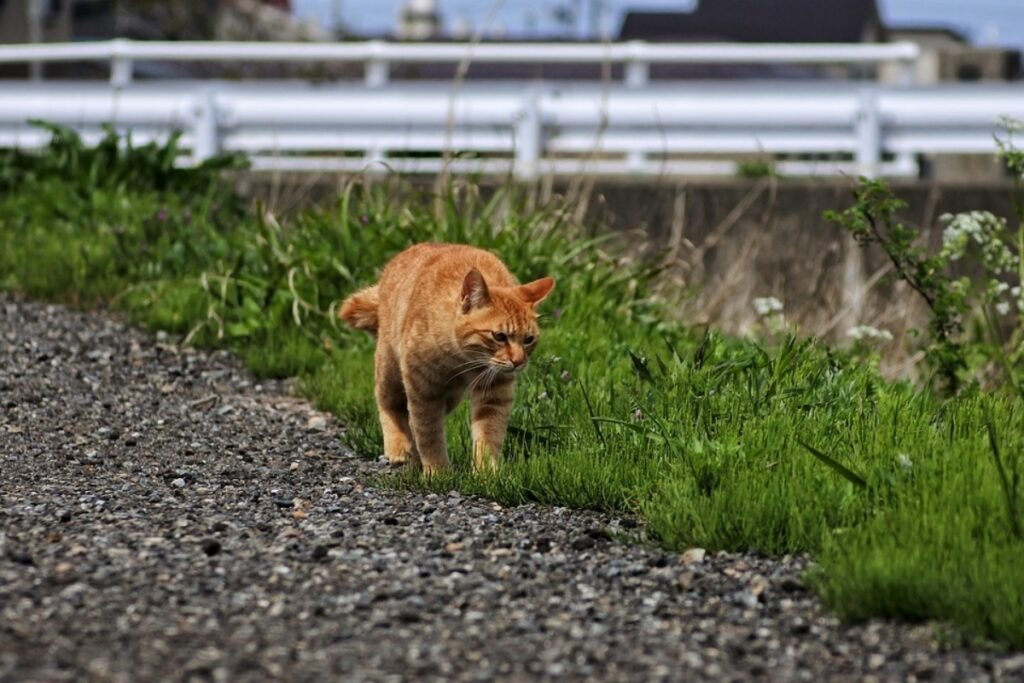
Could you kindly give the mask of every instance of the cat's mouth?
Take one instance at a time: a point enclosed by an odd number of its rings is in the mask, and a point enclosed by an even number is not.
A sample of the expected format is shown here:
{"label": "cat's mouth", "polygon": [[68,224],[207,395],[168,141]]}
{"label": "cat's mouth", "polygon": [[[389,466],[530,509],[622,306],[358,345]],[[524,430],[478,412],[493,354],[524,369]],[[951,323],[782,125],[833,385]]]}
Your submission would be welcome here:
{"label": "cat's mouth", "polygon": [[524,363],[518,365],[511,363],[503,363],[501,364],[495,364],[494,367],[500,372],[504,374],[516,374],[525,368],[526,364]]}

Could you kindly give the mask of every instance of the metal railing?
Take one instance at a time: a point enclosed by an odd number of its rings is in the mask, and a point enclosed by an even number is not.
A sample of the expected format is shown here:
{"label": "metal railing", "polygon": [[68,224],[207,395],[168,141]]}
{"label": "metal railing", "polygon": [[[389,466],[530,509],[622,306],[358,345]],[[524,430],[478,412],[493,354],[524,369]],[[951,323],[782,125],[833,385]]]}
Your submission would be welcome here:
{"label": "metal railing", "polygon": [[737,44],[733,43],[665,44],[634,41],[618,43],[392,43],[375,40],[345,43],[203,42],[139,41],[116,39],[109,41],[86,43],[55,43],[0,46],[0,63],[37,63],[97,61],[110,63],[110,83],[121,88],[132,81],[136,61],[320,63],[360,63],[364,65],[364,82],[371,87],[381,87],[389,83],[391,64],[456,64],[469,60],[477,63],[526,64],[624,64],[624,82],[637,88],[649,81],[649,67],[654,64],[836,64],[859,65],[893,63],[901,65],[905,79],[910,79],[914,62],[921,52],[916,44],[907,42],[884,44]]}
{"label": "metal railing", "polygon": [[[50,134],[26,122],[34,117],[75,128],[90,142],[99,138],[108,123],[137,142],[165,139],[173,131],[182,131],[183,163],[197,163],[221,151],[245,153],[257,169],[357,172],[361,171],[514,173],[525,180],[549,173],[647,176],[736,172],[738,160],[767,162],[786,175],[857,173],[872,175],[917,174],[917,155],[992,153],[998,115],[1024,118],[1024,91],[1017,85],[979,84],[909,87],[838,81],[629,82],[550,82],[416,82],[311,84],[294,81],[225,82],[216,80],[83,82],[37,81],[0,81],[0,147],[36,148],[46,144]],[[108,57],[113,44],[65,46],[0,48],[0,59]],[[275,60],[281,45],[210,44],[187,54],[208,60],[229,53],[237,60],[241,49],[256,51],[259,59]],[[318,50],[353,59],[366,57],[367,44],[303,44],[308,54],[290,54],[289,59],[312,59]],[[711,59],[711,46],[652,45],[644,57],[650,63],[687,51],[693,59]],[[178,43],[128,43],[127,60],[174,54]],[[820,60],[819,46],[773,46],[780,57]],[[525,47],[488,44],[485,59],[510,59]],[[430,44],[389,45],[432,61],[439,59]],[[892,46],[870,46],[872,51],[854,50],[858,60],[893,57]],[[546,63],[563,45],[528,46],[533,60]],[[729,58],[753,59],[752,46],[725,46]],[[590,46],[591,54],[621,46],[618,58],[625,58],[628,45]],[[444,45],[452,59],[468,47]]]}

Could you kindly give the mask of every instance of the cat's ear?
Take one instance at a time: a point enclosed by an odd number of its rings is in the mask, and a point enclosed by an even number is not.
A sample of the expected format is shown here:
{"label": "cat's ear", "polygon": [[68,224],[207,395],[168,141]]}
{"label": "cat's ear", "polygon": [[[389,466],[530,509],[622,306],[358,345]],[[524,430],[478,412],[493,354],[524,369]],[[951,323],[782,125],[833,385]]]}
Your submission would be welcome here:
{"label": "cat's ear", "polygon": [[520,297],[528,303],[534,306],[538,305],[553,289],[555,282],[551,277],[545,277],[523,285],[517,288]]}
{"label": "cat's ear", "polygon": [[473,309],[485,307],[490,304],[490,294],[486,283],[480,272],[475,269],[471,269],[466,275],[463,281],[460,300],[462,313],[467,313]]}

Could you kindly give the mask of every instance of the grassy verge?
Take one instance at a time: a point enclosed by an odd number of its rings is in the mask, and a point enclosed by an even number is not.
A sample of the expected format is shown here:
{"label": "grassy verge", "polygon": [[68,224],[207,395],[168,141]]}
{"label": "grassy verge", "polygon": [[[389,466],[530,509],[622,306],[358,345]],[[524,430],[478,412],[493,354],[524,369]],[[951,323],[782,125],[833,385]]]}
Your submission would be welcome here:
{"label": "grassy verge", "polygon": [[184,334],[194,343],[232,348],[260,375],[299,375],[306,394],[347,421],[352,447],[372,458],[381,450],[372,396],[372,340],[338,327],[332,311],[343,296],[372,279],[385,261],[410,243],[427,240],[466,242],[496,250],[523,280],[552,274],[560,283],[546,308],[545,338],[519,390],[504,468],[495,476],[475,476],[469,469],[469,429],[464,408],[452,416],[448,430],[455,471],[430,481],[399,474],[395,485],[472,491],[508,503],[531,501],[642,514],[659,541],[672,549],[688,546],[815,554],[820,566],[813,583],[830,606],[846,617],[884,616],[951,621],[963,634],[1024,648],[1024,538],[1021,534],[1024,409],[1018,399],[982,394],[943,402],[907,384],[884,382],[873,370],[814,342],[789,339],[768,348],[671,323],[662,299],[654,294],[658,270],[626,258],[612,242],[588,232],[558,206],[537,208],[511,190],[485,197],[472,185],[458,186],[443,197],[351,184],[332,207],[295,213],[283,224],[260,208],[246,208],[219,178],[217,165],[193,171],[174,170],[172,148],[126,148],[113,138],[91,150],[62,133],[50,151],[38,157],[9,153],[0,159],[0,287],[83,305],[111,301],[143,324]]}

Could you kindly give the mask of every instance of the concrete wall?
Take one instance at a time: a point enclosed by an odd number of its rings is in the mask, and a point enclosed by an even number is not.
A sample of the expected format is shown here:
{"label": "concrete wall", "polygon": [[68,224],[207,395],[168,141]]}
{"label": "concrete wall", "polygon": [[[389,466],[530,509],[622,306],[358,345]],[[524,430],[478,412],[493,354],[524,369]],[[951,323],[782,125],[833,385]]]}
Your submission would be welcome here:
{"label": "concrete wall", "polygon": [[[774,296],[784,303],[786,322],[800,332],[842,341],[850,327],[864,323],[889,330],[895,337],[892,349],[906,348],[909,328],[925,326],[927,318],[918,298],[904,285],[892,282],[890,262],[879,249],[861,249],[841,228],[824,220],[821,214],[830,209],[840,210],[852,205],[851,182],[766,181],[681,184],[672,188],[637,184],[605,185],[595,188],[590,217],[617,230],[639,230],[651,238],[652,247],[667,249],[677,264],[673,275],[694,294],[677,312],[685,319],[740,333],[750,331],[759,320],[752,303],[756,297]],[[907,224],[922,227],[923,238],[936,248],[941,242],[939,215],[982,208],[1004,216],[1013,216],[1008,184],[935,184],[912,182],[896,185],[897,195],[909,203],[904,215]]]}

